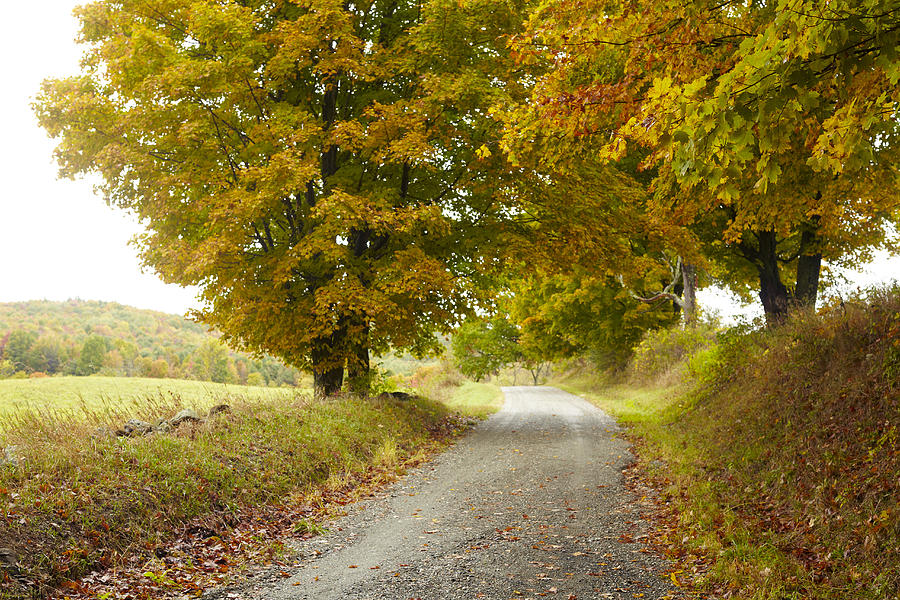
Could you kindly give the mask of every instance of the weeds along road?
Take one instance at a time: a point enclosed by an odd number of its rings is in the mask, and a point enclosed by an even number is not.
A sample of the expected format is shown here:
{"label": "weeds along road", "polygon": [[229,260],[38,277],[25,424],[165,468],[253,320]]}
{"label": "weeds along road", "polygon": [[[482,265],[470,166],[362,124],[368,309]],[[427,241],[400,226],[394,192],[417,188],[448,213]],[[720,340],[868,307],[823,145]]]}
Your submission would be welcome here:
{"label": "weeds along road", "polygon": [[622,470],[631,460],[626,443],[614,436],[617,426],[608,416],[580,398],[550,387],[504,387],[506,401],[502,410],[483,423],[445,454],[388,489],[382,497],[363,503],[332,524],[330,534],[299,543],[299,565],[289,578],[276,582],[259,581],[218,593],[220,597],[235,599],[318,599],[463,600],[553,597],[587,599],[601,598],[656,599],[674,594],[661,560],[643,551],[641,544],[622,541],[638,537],[643,527],[632,496],[625,488]]}

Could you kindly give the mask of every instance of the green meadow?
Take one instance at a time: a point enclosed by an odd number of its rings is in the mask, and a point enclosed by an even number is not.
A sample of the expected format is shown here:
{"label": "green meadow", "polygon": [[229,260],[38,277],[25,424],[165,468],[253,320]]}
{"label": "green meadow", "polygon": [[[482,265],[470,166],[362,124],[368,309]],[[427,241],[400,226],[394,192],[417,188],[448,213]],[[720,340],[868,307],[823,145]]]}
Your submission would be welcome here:
{"label": "green meadow", "polygon": [[25,413],[70,414],[120,414],[130,412],[144,414],[148,405],[174,406],[178,405],[201,409],[233,399],[251,399],[268,400],[293,398],[297,394],[310,394],[309,390],[302,388],[244,386],[193,380],[90,376],[86,377],[67,376],[30,379],[14,379],[0,380],[0,423],[3,418]]}

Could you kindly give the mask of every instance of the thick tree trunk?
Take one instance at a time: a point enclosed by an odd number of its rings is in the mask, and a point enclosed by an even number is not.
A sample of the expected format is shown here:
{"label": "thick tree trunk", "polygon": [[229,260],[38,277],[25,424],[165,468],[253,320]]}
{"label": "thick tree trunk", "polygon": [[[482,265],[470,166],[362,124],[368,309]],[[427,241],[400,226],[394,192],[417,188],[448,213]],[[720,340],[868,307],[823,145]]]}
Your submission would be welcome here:
{"label": "thick tree trunk", "polygon": [[371,371],[368,338],[368,328],[366,327],[364,336],[351,343],[351,347],[347,362],[348,378],[348,384],[351,391],[356,394],[365,395],[369,393],[371,389]]}
{"label": "thick tree trunk", "polygon": [[696,299],[697,277],[697,269],[694,264],[682,263],[683,297],[682,298],[685,328],[692,328],[696,325],[697,319],[697,304]]}
{"label": "thick tree trunk", "polygon": [[798,261],[797,272],[797,284],[795,296],[795,301],[798,306],[814,309],[816,304],[822,258],[821,253],[808,256],[801,256]]}
{"label": "thick tree trunk", "polygon": [[344,371],[343,367],[321,368],[313,367],[314,383],[314,394],[316,398],[323,398],[337,394],[342,389]]}
{"label": "thick tree trunk", "polygon": [[817,245],[816,224],[803,229],[801,234],[800,255],[798,259],[794,299],[796,304],[801,307],[814,309],[817,299],[822,259],[822,254]]}
{"label": "thick tree trunk", "polygon": [[[346,332],[340,327],[330,335],[316,340],[312,343],[311,359],[314,381],[314,396],[320,399],[340,392],[343,384],[344,372]],[[326,130],[330,129],[337,117],[338,78],[335,73],[325,81],[325,87],[322,99],[322,119]],[[327,195],[330,185],[329,179],[337,172],[337,146],[332,144],[321,149],[320,158],[320,172],[324,195]],[[307,186],[307,198],[311,207],[315,204],[315,187],[311,181]]]}
{"label": "thick tree trunk", "polygon": [[317,339],[312,345],[311,360],[314,379],[314,395],[318,398],[324,398],[339,393],[343,384],[344,372],[344,362],[342,348],[345,339],[345,333],[342,329],[334,332],[329,336]]}
{"label": "thick tree trunk", "polygon": [[[369,327],[367,316],[358,314],[353,317],[348,328],[349,352],[347,357],[348,381],[350,390],[355,394],[365,395],[370,392],[371,386]],[[351,229],[350,234],[350,240],[351,248],[355,257],[362,258],[366,255],[372,236],[371,230],[365,229]],[[369,289],[370,279],[361,273],[358,277],[360,283],[364,288]]]}
{"label": "thick tree trunk", "polygon": [[783,322],[787,316],[791,300],[789,293],[780,276],[777,255],[777,243],[775,231],[763,231],[758,234],[759,244],[759,261],[757,265],[760,282],[760,290],[759,295],[763,306],[767,324],[772,326]]}

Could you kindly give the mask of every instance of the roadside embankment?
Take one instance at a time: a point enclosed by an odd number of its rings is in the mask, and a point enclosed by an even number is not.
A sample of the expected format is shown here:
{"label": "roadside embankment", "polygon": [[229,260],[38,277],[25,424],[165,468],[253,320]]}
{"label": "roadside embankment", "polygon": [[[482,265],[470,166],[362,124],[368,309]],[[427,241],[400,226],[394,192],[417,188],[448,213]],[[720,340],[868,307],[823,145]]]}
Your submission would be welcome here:
{"label": "roadside embankment", "polygon": [[[195,592],[228,580],[248,562],[278,562],[283,535],[310,535],[322,530],[319,521],[336,508],[395,478],[402,471],[443,447],[453,434],[466,427],[466,420],[452,414],[443,404],[422,399],[338,397],[319,402],[300,394],[288,399],[221,399],[231,407],[205,419],[188,419],[167,430],[157,428],[145,435],[117,435],[88,418],[81,421],[55,419],[50,415],[3,424],[0,445],[10,451],[0,470],[0,555],[0,596],[16,598],[32,594],[77,597],[158,597]],[[134,415],[149,422],[175,410],[157,403],[148,403],[147,414]]]}
{"label": "roadside embankment", "polygon": [[720,332],[715,343],[698,345],[678,362],[679,378],[665,373],[633,373],[629,382],[612,384],[583,370],[570,373],[555,384],[588,398],[629,426],[645,473],[666,491],[669,512],[663,516],[658,542],[692,574],[696,589],[721,597],[884,600],[900,598],[900,344],[900,291],[871,291],[866,298],[833,306],[815,315],[802,315],[777,328]]}

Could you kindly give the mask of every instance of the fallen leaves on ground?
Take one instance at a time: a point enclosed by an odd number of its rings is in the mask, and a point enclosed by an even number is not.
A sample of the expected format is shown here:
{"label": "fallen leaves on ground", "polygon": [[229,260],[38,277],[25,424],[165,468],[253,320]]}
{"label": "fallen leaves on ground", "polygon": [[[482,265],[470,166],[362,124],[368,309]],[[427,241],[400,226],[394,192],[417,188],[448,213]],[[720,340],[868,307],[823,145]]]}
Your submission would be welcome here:
{"label": "fallen leaves on ground", "polygon": [[[130,557],[119,557],[118,566],[93,572],[77,581],[68,581],[50,593],[50,598],[65,598],[71,600],[94,600],[99,597],[114,600],[143,600],[202,595],[205,590],[235,582],[255,568],[264,567],[281,567],[280,576],[289,577],[289,561],[285,558],[284,543],[287,539],[311,538],[316,534],[308,531],[299,534],[295,526],[299,522],[326,520],[335,514],[337,508],[371,495],[378,489],[394,481],[402,470],[412,468],[428,459],[424,453],[419,453],[403,462],[401,468],[372,466],[366,473],[349,478],[344,486],[338,489],[317,492],[314,497],[315,504],[279,504],[245,507],[212,515],[185,524],[174,539],[160,545],[136,548]],[[464,431],[473,424],[472,420],[451,415],[434,430],[435,442],[427,451],[428,456],[443,448],[447,440]]]}

